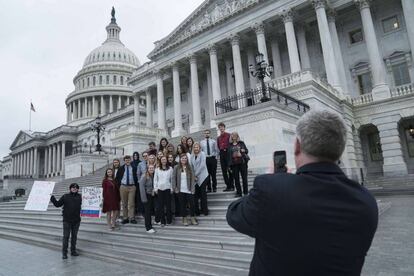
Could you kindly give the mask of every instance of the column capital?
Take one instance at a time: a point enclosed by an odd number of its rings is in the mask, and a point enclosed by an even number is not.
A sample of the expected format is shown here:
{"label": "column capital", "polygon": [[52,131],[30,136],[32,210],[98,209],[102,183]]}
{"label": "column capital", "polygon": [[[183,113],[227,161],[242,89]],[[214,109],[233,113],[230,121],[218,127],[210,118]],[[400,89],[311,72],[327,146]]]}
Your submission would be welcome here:
{"label": "column capital", "polygon": [[206,48],[209,54],[212,55],[216,55],[217,53],[217,49],[216,44],[209,44]]}
{"label": "column capital", "polygon": [[312,4],[315,10],[318,9],[322,8],[325,9],[326,5],[326,1],[324,0],[312,0]]}
{"label": "column capital", "polygon": [[251,28],[255,31],[256,35],[260,34],[264,34],[264,26],[263,22],[257,22],[253,24]]}
{"label": "column capital", "polygon": [[286,9],[288,10],[283,10],[281,14],[281,17],[284,23],[291,22],[293,22],[294,18],[294,11],[291,9]]}
{"label": "column capital", "polygon": [[163,75],[163,71],[160,69],[154,69],[153,72],[154,76],[155,74],[156,79],[162,79]]}
{"label": "column capital", "polygon": [[361,10],[366,8],[370,8],[370,4],[371,0],[354,0],[355,5]]}
{"label": "column capital", "polygon": [[228,38],[231,43],[232,47],[234,45],[239,45],[240,41],[240,38],[238,34],[231,34]]}
{"label": "column capital", "polygon": [[195,64],[197,62],[197,58],[195,54],[193,53],[191,53],[187,55],[186,58],[190,63],[191,64]]}
{"label": "column capital", "polygon": [[174,70],[174,69],[178,69],[178,61],[173,61],[169,63],[169,67]]}
{"label": "column capital", "polygon": [[335,9],[330,8],[328,9],[327,10],[327,16],[328,22],[335,22],[336,20],[337,13],[336,13]]}

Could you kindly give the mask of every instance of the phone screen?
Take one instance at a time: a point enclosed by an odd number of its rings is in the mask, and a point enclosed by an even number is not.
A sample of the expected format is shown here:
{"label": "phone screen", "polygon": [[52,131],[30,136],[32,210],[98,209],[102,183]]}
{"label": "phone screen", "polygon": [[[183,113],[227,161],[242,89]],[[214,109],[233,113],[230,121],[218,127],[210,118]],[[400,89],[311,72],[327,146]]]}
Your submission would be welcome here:
{"label": "phone screen", "polygon": [[286,151],[275,151],[273,155],[274,167],[276,172],[277,167],[278,168],[283,168],[286,164],[287,163],[286,158]]}

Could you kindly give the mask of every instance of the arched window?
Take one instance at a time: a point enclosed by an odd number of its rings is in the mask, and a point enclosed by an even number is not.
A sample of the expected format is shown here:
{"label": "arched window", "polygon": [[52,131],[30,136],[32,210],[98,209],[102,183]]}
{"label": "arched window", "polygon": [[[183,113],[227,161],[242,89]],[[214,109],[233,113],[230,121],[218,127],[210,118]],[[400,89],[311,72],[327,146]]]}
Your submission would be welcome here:
{"label": "arched window", "polygon": [[93,86],[97,85],[96,84],[96,78],[97,77],[93,76]]}
{"label": "arched window", "polygon": [[90,80],[88,76],[87,81],[87,87],[91,86],[90,85]]}
{"label": "arched window", "polygon": [[115,61],[116,56],[115,52],[113,52],[113,57]]}
{"label": "arched window", "polygon": [[106,75],[106,83],[108,86],[110,79],[109,75]]}
{"label": "arched window", "polygon": [[123,85],[124,85],[124,77],[122,76],[120,76],[120,84]]}
{"label": "arched window", "polygon": [[121,53],[119,51],[118,55],[119,54],[118,56],[121,61]]}
{"label": "arched window", "polygon": [[99,78],[99,85],[103,85],[102,84],[103,79],[102,81],[102,75],[100,75]]}
{"label": "arched window", "polygon": [[82,79],[82,88],[85,88],[85,79]]}
{"label": "arched window", "polygon": [[115,74],[113,77],[113,84],[116,85],[117,83],[117,79]]}

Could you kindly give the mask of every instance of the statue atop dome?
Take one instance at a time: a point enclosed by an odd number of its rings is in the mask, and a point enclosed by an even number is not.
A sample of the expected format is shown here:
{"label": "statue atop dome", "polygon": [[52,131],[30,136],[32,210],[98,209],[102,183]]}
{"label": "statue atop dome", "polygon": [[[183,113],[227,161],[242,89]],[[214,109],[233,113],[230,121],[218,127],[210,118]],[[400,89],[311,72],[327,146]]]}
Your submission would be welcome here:
{"label": "statue atop dome", "polygon": [[115,12],[114,6],[113,8],[112,6],[111,15],[111,23],[116,23]]}

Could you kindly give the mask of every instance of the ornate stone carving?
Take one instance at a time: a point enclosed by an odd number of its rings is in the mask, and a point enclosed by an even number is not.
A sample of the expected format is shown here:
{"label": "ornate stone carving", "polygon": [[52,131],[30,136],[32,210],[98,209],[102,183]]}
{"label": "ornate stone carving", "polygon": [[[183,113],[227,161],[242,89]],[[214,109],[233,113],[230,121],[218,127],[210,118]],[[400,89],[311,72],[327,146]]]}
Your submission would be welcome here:
{"label": "ornate stone carving", "polygon": [[239,35],[235,34],[231,34],[229,37],[229,41],[230,41],[232,46],[235,45],[239,45],[240,41],[240,39]]}
{"label": "ornate stone carving", "polygon": [[365,8],[370,8],[370,4],[371,0],[354,0],[354,2],[360,10],[364,9]]}
{"label": "ornate stone carving", "polygon": [[328,9],[327,12],[327,16],[328,22],[335,22],[337,13],[336,12],[334,9]]}
{"label": "ornate stone carving", "polygon": [[287,9],[289,10],[283,10],[281,16],[284,23],[291,22],[293,22],[294,17],[294,13],[292,9]]}
{"label": "ornate stone carving", "polygon": [[264,26],[262,22],[258,23],[255,23],[252,27],[252,28],[255,32],[257,34],[264,34]]}
{"label": "ornate stone carving", "polygon": [[316,11],[316,9],[325,8],[326,4],[325,0],[312,0],[312,4],[315,9]]}
{"label": "ornate stone carving", "polygon": [[208,51],[210,55],[216,55],[217,53],[217,49],[215,44],[211,44],[207,46],[207,51]]}

